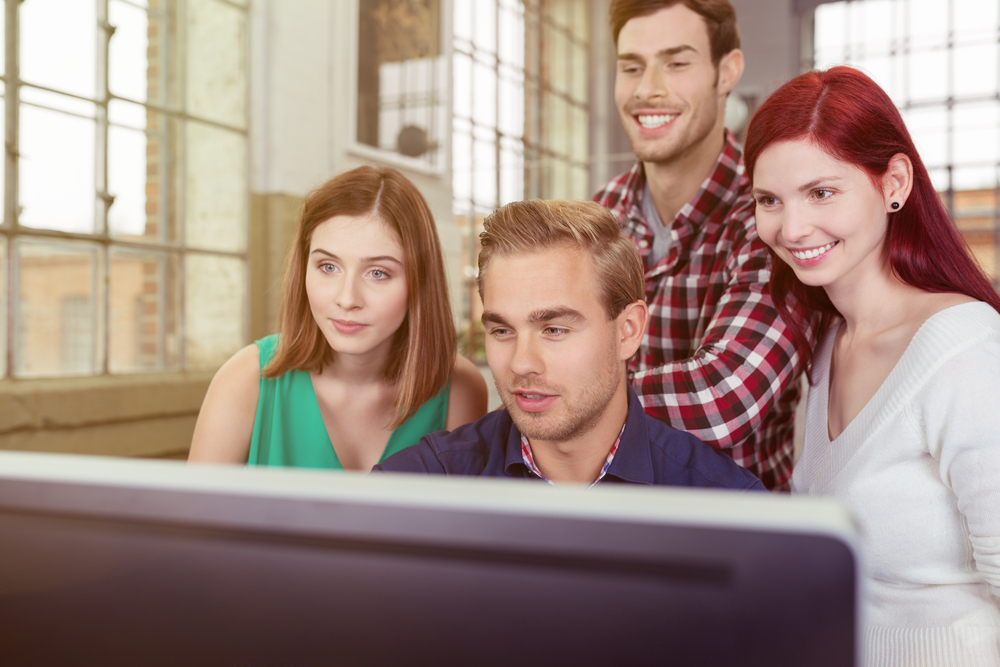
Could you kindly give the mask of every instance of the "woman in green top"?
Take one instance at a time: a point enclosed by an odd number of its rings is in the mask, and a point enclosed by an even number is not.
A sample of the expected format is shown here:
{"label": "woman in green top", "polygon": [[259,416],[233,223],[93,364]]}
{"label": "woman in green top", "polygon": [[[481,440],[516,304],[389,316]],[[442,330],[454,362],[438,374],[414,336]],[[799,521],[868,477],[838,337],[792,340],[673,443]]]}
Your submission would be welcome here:
{"label": "woman in green top", "polygon": [[473,364],[456,355],[456,341],[439,242],[430,210],[415,186],[394,169],[361,167],[335,177],[306,196],[298,234],[289,260],[280,312],[280,335],[264,338],[238,352],[217,373],[208,390],[195,430],[188,460],[362,470],[367,471],[391,453],[418,442],[424,434],[476,420],[486,412],[486,384]]}

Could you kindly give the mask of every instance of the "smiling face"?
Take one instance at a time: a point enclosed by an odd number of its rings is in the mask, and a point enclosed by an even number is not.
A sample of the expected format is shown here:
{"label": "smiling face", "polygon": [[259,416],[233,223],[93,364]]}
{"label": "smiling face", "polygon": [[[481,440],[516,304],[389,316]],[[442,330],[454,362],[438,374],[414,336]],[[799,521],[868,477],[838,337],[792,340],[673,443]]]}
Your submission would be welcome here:
{"label": "smiling face", "polygon": [[883,251],[891,202],[889,195],[893,185],[884,177],[881,189],[876,188],[867,173],[852,164],[837,160],[809,140],[776,142],[762,152],[755,166],[753,194],[756,201],[756,220],[758,235],[793,269],[802,284],[825,287],[828,292],[841,286],[858,288],[889,271]]}
{"label": "smiling face", "polygon": [[492,256],[483,285],[484,321],[486,332],[486,356],[501,398],[518,429],[533,441],[563,442],[583,437],[601,427],[600,431],[620,429],[627,411],[627,392],[623,363],[635,350],[622,347],[624,314],[609,322],[590,256],[577,247],[561,246],[530,253]]}
{"label": "smiling face", "polygon": [[704,150],[711,150],[715,156],[720,149],[723,134],[725,97],[738,80],[742,70],[742,57],[737,49],[723,56],[717,68],[712,62],[708,28],[703,18],[681,3],[648,15],[631,18],[622,28],[617,41],[618,62],[614,97],[623,125],[637,158],[646,163],[667,163]]}
{"label": "smiling face", "polygon": [[407,286],[403,262],[403,252],[397,234],[376,216],[336,216],[318,225],[312,234],[306,270],[305,286],[313,317],[329,344],[338,354],[387,356],[395,333],[405,320],[407,312]]}

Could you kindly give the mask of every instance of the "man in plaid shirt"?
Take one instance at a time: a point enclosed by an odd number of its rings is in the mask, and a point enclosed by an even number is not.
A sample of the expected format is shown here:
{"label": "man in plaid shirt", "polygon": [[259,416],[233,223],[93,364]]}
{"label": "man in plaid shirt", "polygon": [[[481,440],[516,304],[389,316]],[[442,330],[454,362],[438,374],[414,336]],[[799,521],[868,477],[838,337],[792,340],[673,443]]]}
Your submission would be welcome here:
{"label": "man in plaid shirt", "polygon": [[622,122],[638,161],[629,171],[612,180],[593,198],[619,217],[625,233],[635,241],[643,258],[650,323],[642,344],[629,369],[631,380],[646,412],[726,452],[760,478],[769,489],[787,489],[792,470],[794,417],[801,363],[768,294],[767,249],[755,232],[754,206],[739,146],[724,126],[725,100],[744,70],[735,14],[728,0],[613,0],[609,14],[618,54],[615,96]]}

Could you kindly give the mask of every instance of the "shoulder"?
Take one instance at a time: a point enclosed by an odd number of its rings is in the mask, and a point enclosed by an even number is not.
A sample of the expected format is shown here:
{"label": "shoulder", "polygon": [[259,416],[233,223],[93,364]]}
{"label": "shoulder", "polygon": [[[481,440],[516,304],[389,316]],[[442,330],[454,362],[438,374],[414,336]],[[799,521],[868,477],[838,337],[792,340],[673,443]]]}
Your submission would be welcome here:
{"label": "shoulder", "polygon": [[486,382],[478,368],[466,358],[458,355],[453,366],[449,383],[449,392],[446,425],[446,429],[452,430],[461,425],[477,420],[485,414],[488,406],[488,394]]}
{"label": "shoulder", "polygon": [[736,464],[731,457],[714,449],[689,433],[676,429],[646,414],[651,459],[658,484],[683,485],[683,486],[766,491],[765,487],[752,473]]}
{"label": "shoulder", "polygon": [[641,162],[637,161],[631,168],[608,181],[604,186],[593,195],[592,200],[611,210],[620,217],[629,201],[635,198],[636,194],[644,182],[643,170]]}
{"label": "shoulder", "polygon": [[260,352],[261,369],[274,357],[280,338],[280,334],[271,334],[254,342]]}
{"label": "shoulder", "polygon": [[992,364],[1000,351],[1000,314],[987,304],[979,301],[968,301],[944,308],[934,313],[923,322],[910,342],[908,349],[911,364],[917,368],[923,368],[929,374],[957,363],[967,362],[980,359],[984,367],[975,375],[992,371]]}
{"label": "shoulder", "polygon": [[504,450],[511,426],[510,417],[503,408],[489,413],[474,422],[464,424],[452,431],[440,431],[424,436],[418,444],[407,448],[389,457],[373,470],[379,471],[444,473],[462,475],[482,475],[491,460],[504,457]]}
{"label": "shoulder", "polygon": [[260,378],[260,370],[266,358],[263,351],[257,344],[253,343],[243,348],[233,355],[217,372],[213,384],[218,379],[225,383],[232,382],[242,383],[247,382],[257,383]]}

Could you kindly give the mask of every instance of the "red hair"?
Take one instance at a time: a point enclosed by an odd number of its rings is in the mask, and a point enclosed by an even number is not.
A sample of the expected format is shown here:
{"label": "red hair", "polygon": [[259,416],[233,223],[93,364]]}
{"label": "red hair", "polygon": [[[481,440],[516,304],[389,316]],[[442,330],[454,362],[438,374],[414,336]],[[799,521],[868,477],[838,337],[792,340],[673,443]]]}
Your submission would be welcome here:
{"label": "red hair", "polygon": [[[844,66],[802,74],[785,83],[762,104],[750,121],[744,155],[748,175],[752,183],[755,164],[764,150],[774,143],[808,138],[831,156],[864,170],[878,190],[893,155],[906,154],[913,166],[913,188],[902,209],[889,215],[884,247],[890,268],[903,282],[928,292],[958,292],[989,304],[1000,313],[1000,299],[952,222],[938,196],[900,114],[888,95],[870,78],[856,69]],[[792,334],[793,342],[808,366],[812,358],[809,328],[820,336],[839,314],[821,287],[809,287],[800,282],[792,269],[771,250],[770,294]]]}

